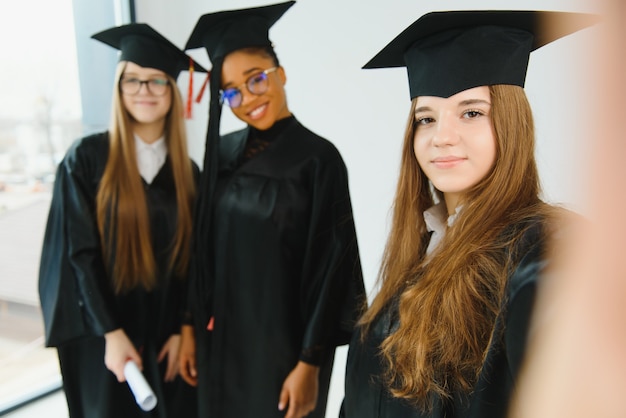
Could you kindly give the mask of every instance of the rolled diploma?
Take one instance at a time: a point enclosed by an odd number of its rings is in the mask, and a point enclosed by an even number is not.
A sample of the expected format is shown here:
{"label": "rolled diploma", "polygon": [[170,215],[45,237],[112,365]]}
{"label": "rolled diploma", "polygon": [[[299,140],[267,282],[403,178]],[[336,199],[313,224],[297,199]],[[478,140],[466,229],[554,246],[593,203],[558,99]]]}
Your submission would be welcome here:
{"label": "rolled diploma", "polygon": [[143,411],[150,411],[157,405],[157,399],[152,389],[145,379],[143,375],[139,370],[136,363],[133,361],[128,361],[125,365],[124,370],[124,374],[127,382],[135,398],[136,402]]}

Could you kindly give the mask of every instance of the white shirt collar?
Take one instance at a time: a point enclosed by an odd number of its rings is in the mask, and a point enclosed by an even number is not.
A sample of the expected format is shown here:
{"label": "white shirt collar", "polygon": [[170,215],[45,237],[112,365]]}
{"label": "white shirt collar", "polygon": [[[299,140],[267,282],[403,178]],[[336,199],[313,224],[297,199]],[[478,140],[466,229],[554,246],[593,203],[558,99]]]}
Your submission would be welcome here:
{"label": "white shirt collar", "polygon": [[153,143],[149,144],[143,141],[137,134],[134,135],[138,167],[140,174],[145,181],[149,184],[153,181],[165,162],[167,155],[167,148],[164,135]]}
{"label": "white shirt collar", "polygon": [[429,255],[433,252],[445,235],[447,228],[453,225],[459,214],[463,206],[457,206],[454,214],[448,216],[445,202],[442,201],[426,210],[423,214],[424,220],[428,231],[432,233],[427,249],[426,254]]}

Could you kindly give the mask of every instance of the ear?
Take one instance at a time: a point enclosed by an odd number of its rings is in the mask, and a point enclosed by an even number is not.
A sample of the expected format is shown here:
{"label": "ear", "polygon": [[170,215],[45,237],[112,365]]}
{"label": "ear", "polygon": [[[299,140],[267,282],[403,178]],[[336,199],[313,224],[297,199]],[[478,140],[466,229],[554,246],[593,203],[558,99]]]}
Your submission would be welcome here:
{"label": "ear", "polygon": [[286,73],[283,66],[279,66],[277,70],[279,77],[283,86],[286,84],[287,80]]}

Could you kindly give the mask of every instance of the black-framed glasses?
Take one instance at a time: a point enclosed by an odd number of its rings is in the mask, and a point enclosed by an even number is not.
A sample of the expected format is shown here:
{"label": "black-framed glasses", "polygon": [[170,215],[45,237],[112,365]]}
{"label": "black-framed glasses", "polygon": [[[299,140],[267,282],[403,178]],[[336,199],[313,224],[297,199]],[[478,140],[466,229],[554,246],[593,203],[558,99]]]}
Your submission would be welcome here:
{"label": "black-framed glasses", "polygon": [[243,103],[243,94],[241,89],[244,85],[250,93],[256,95],[262,95],[269,89],[269,83],[268,74],[278,69],[278,67],[272,67],[249,77],[243,84],[238,87],[233,87],[221,90],[220,93],[220,101],[223,103],[227,103],[230,108],[237,108]]}
{"label": "black-framed glasses", "polygon": [[120,81],[119,85],[122,93],[130,95],[135,95],[139,93],[143,84],[145,84],[150,93],[156,96],[163,96],[168,91],[169,81],[165,78],[152,78],[145,80],[141,80],[135,77],[123,77]]}

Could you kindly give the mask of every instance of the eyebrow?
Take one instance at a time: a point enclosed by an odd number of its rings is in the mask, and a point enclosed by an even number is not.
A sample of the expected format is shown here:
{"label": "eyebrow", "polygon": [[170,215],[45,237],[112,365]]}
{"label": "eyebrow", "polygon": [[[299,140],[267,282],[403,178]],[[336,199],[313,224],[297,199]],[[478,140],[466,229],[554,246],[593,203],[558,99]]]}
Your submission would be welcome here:
{"label": "eyebrow", "polygon": [[459,103],[459,107],[470,105],[479,104],[484,104],[490,106],[491,106],[491,103],[489,101],[481,99],[470,99],[462,101]]}
{"label": "eyebrow", "polygon": [[[486,105],[491,106],[491,103],[489,101],[481,99],[468,99],[460,102],[459,101],[458,107],[465,107],[463,106],[482,104]],[[434,110],[429,106],[421,106],[415,109],[415,114],[431,111]]]}
{"label": "eyebrow", "polygon": [[[258,67],[253,67],[243,72],[244,77],[245,76],[248,76],[255,73],[263,71],[262,68]],[[235,84],[233,83],[235,82],[229,82],[224,84],[223,88],[227,88]]]}
{"label": "eyebrow", "polygon": [[[146,75],[147,78],[166,78],[166,75],[161,73],[151,73]],[[122,73],[122,76],[130,76],[134,77],[139,78],[139,73],[137,73],[132,71],[126,72],[126,71]]]}
{"label": "eyebrow", "polygon": [[422,106],[420,107],[415,109],[415,114],[430,111],[432,111],[432,108],[427,106]]}

